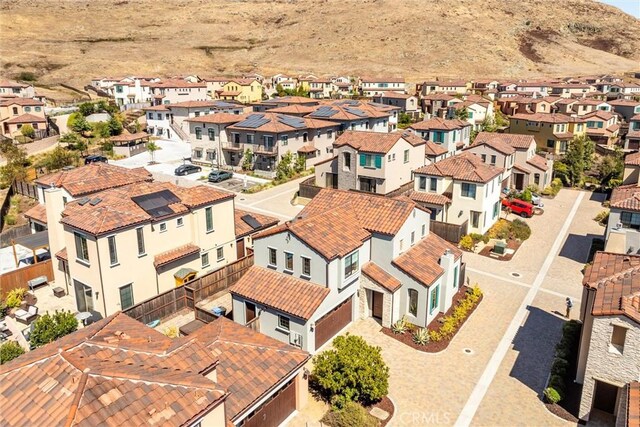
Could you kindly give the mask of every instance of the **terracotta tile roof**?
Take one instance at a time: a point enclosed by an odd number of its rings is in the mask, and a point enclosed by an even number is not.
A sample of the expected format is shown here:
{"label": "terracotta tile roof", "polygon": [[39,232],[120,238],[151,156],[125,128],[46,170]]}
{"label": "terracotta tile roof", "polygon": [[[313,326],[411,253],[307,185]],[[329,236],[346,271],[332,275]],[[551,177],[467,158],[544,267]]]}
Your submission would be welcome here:
{"label": "terracotta tile roof", "polygon": [[217,383],[229,393],[225,406],[228,417],[234,420],[245,412],[267,392],[271,390],[302,367],[309,360],[310,355],[302,350],[262,334],[255,332],[248,328],[222,317],[202,327],[189,337],[195,339],[205,345],[219,361],[216,369]]}
{"label": "terracotta tile roof", "polygon": [[438,176],[449,177],[457,180],[484,183],[488,182],[498,175],[504,172],[504,169],[493,166],[483,163],[479,157],[469,152],[463,152],[463,153],[444,159],[432,164],[421,167],[415,170],[413,173]]}
{"label": "terracotta tile roof", "polygon": [[200,101],[196,100],[197,101],[186,101],[168,104],[166,105],[169,109],[177,107],[180,108],[205,108],[209,107],[212,108],[217,106],[217,101],[208,100],[204,100]]}
{"label": "terracotta tile roof", "polygon": [[23,214],[27,217],[44,224],[47,224],[46,208],[44,204],[37,204],[26,212]]}
{"label": "terracotta tile roof", "polygon": [[194,83],[188,82],[184,80],[166,80],[158,82],[148,84],[152,89],[159,88],[206,88],[206,82],[200,82]]}
{"label": "terracotta tile roof", "polygon": [[302,105],[294,104],[289,105],[285,105],[267,110],[272,113],[287,114],[292,115],[301,116],[309,114],[313,112],[317,109],[317,106]]}
{"label": "terracotta tile roof", "polygon": [[397,134],[401,134],[402,138],[406,140],[408,142],[414,147],[419,146],[425,144],[426,146],[427,142],[427,141],[416,134],[408,130],[398,130],[393,133]]}
{"label": "terracotta tile roof", "polygon": [[392,261],[392,264],[415,280],[427,287],[431,286],[444,271],[439,264],[440,257],[444,254],[447,249],[453,252],[455,259],[461,258],[462,253],[459,249],[438,236],[434,233],[429,233],[424,239],[404,253]]}
{"label": "terracotta tile roof", "polygon": [[[239,122],[228,127],[229,130],[244,130],[249,129],[260,132],[273,132],[277,133],[288,132],[301,132],[308,129],[317,129],[338,126],[334,123],[329,121],[310,118],[302,118],[294,116],[289,116],[267,112],[265,113],[251,113],[245,119],[256,119],[261,118],[265,120],[265,123],[257,127],[244,127],[243,122]],[[290,120],[301,123],[301,127],[295,127],[286,123]]]}
{"label": "terracotta tile roof", "polygon": [[401,77],[381,77],[383,78],[375,77],[362,77],[361,80],[364,83],[405,83],[405,79]]}
{"label": "terracotta tile roof", "polygon": [[200,253],[200,249],[197,245],[191,244],[186,244],[170,250],[160,253],[154,257],[154,265],[156,269],[161,266],[165,265],[185,257],[196,254]]}
{"label": "terracotta tile roof", "polygon": [[68,261],[67,248],[66,250],[66,247],[55,253],[55,257],[59,259],[64,261]]}
{"label": "terracotta tile roof", "polygon": [[227,393],[201,373],[216,366],[217,359],[203,344],[178,339],[174,341],[119,312],[58,340],[28,353],[0,367],[0,424],[7,426],[40,425],[45,418],[48,425],[122,425],[126,424],[179,426],[188,425],[213,408],[223,403]]}
{"label": "terracotta tile roof", "polygon": [[395,235],[415,208],[416,204],[404,200],[392,199],[386,197],[356,192],[330,189],[322,189],[297,216],[302,218],[315,216],[335,210],[339,207],[345,207],[355,214],[358,224],[364,229],[370,232],[391,235]]}
{"label": "terracotta tile roof", "polygon": [[[94,204],[90,202],[82,204],[80,199],[68,203],[63,212],[61,222],[70,226],[95,235],[99,235],[125,227],[155,221],[162,221],[168,217],[187,212],[191,209],[233,198],[234,194],[201,185],[189,188],[179,187],[167,182],[140,182],[105,191],[92,195],[91,201],[100,200]],[[167,190],[180,201],[168,205],[172,212],[160,217],[154,217],[141,208],[132,198],[138,196],[152,194]]]}
{"label": "terracotta tile roof", "polygon": [[163,104],[159,105],[153,106],[143,108],[144,111],[170,111],[167,104]]}
{"label": "terracotta tile roof", "polygon": [[216,124],[228,124],[240,122],[246,118],[246,115],[239,115],[227,113],[214,113],[191,118],[184,120],[187,122],[199,123]]}
{"label": "terracotta tile roof", "polygon": [[431,93],[421,98],[424,100],[431,101],[438,100],[445,101],[449,101],[457,98],[451,95],[442,93]]}
{"label": "terracotta tile roof", "polygon": [[443,206],[451,203],[451,199],[443,194],[432,193],[428,192],[416,191],[411,191],[408,196],[412,200],[419,203],[423,203],[441,206]]}
{"label": "terracotta tile roof", "polygon": [[556,138],[561,139],[571,139],[573,138],[573,134],[569,132],[564,132],[562,133],[555,133],[553,134]]}
{"label": "terracotta tile roof", "polygon": [[[607,103],[613,106],[636,106],[640,105],[640,101],[637,101],[625,99],[619,99],[615,100],[607,101]],[[603,102],[605,101],[600,101]]]}
{"label": "terracotta tile roof", "polygon": [[230,293],[270,307],[304,320],[310,319],[330,292],[328,288],[281,273],[265,268],[254,265],[247,271],[237,283],[230,288]]}
{"label": "terracotta tile roof", "polygon": [[4,99],[0,100],[0,106],[9,106],[13,105],[30,106],[44,106],[45,104],[38,100],[31,98],[14,97],[14,98]]}
{"label": "terracotta tile roof", "polygon": [[636,427],[640,426],[640,382],[636,381],[627,384],[627,406],[626,421],[627,423],[625,427]]}
{"label": "terracotta tile roof", "polygon": [[44,117],[38,116],[32,114],[26,113],[10,119],[3,122],[3,123],[10,124],[33,123],[43,123],[47,121]]}
{"label": "terracotta tile roof", "polygon": [[383,269],[373,262],[368,262],[362,266],[362,273],[378,284],[392,293],[401,287],[401,282],[392,276]]}
{"label": "terracotta tile roof", "polygon": [[367,102],[356,101],[352,100],[340,100],[336,101],[321,101],[314,112],[307,115],[304,117],[315,117],[331,121],[340,121],[363,120],[378,118],[382,119],[390,117],[392,110],[399,110],[399,107],[389,106]]}
{"label": "terracotta tile roof", "polygon": [[222,91],[218,93],[220,94],[218,95],[223,96],[237,96],[241,94],[243,92],[239,91]]}
{"label": "terracotta tile roof", "polygon": [[129,169],[105,163],[99,162],[70,170],[58,172],[42,176],[36,179],[36,183],[46,186],[54,185],[65,189],[68,193],[74,197],[85,195],[108,189],[143,181],[152,181],[152,174],[143,168]]}
{"label": "terracotta tile roof", "polygon": [[640,255],[632,255],[603,252],[597,252],[592,263],[585,271],[583,282],[584,286],[595,290],[595,297],[591,311],[593,316],[624,315],[640,324]]}
{"label": "terracotta tile roof", "polygon": [[563,114],[557,113],[536,113],[532,114],[516,114],[512,116],[512,119],[517,119],[530,121],[534,122],[555,123],[563,123],[582,122],[582,119],[571,117]]}
{"label": "terracotta tile roof", "polygon": [[369,131],[346,131],[335,140],[334,147],[339,147],[347,145],[359,151],[365,152],[385,154],[390,150],[403,138],[413,146],[415,146],[420,143],[426,142],[418,137],[412,137],[409,132],[397,133],[399,132],[389,133],[385,133]]}
{"label": "terracotta tile roof", "polygon": [[500,141],[500,143],[508,145],[516,149],[522,149],[526,150],[530,148],[532,144],[535,144],[535,140],[533,136],[529,135],[512,134],[506,133],[484,132],[479,132],[474,141],[474,145],[481,142],[490,141]]}
{"label": "terracotta tile roof", "polygon": [[119,135],[110,137],[109,140],[113,142],[129,142],[137,140],[142,139],[148,138],[149,136],[150,135],[145,132],[138,132],[133,134],[129,133],[123,133]]}
{"label": "terracotta tile roof", "polygon": [[448,120],[437,117],[428,120],[424,120],[420,122],[414,123],[410,126],[410,129],[427,131],[428,130],[446,130],[446,131],[462,129],[472,125],[468,122],[457,119]]}
{"label": "terracotta tile roof", "polygon": [[624,164],[627,165],[640,166],[640,152],[635,152],[633,153],[627,154],[624,159]]}
{"label": "terracotta tile roof", "polygon": [[543,156],[537,154],[530,158],[527,162],[528,164],[535,167],[536,168],[543,171],[547,171],[548,170],[547,161]]}
{"label": "terracotta tile roof", "polygon": [[311,104],[316,105],[319,103],[315,100],[309,98],[297,96],[287,96],[283,97],[276,97],[263,103],[269,103],[286,105],[291,104]]}
{"label": "terracotta tile roof", "polygon": [[449,151],[443,147],[439,144],[435,143],[431,141],[426,141],[425,148],[425,155],[428,156],[439,156],[447,153]]}
{"label": "terracotta tile roof", "polygon": [[[276,218],[239,209],[234,209],[235,231],[236,239],[255,233],[278,224],[279,220]],[[251,218],[261,225],[256,229],[245,220],[251,221]]]}
{"label": "terracotta tile roof", "polygon": [[[487,132],[481,132],[476,138],[474,142],[470,148],[476,147],[484,145],[489,147],[500,153],[508,156],[516,152],[516,149],[512,146],[503,141],[501,138],[491,137],[487,137],[482,134]],[[483,136],[478,139],[481,135]]]}
{"label": "terracotta tile roof", "polygon": [[521,171],[527,174],[531,174],[531,170],[524,166],[520,164],[517,163],[513,165],[514,170],[515,169]]}
{"label": "terracotta tile roof", "polygon": [[8,80],[3,80],[1,81],[0,82],[0,87],[19,88],[24,88],[29,87],[29,85],[12,81]]}
{"label": "terracotta tile roof", "polygon": [[381,94],[382,95],[377,95],[376,98],[383,98],[402,99],[408,99],[414,96],[414,95],[395,92],[390,91],[386,91]]}
{"label": "terracotta tile roof", "polygon": [[640,211],[640,187],[634,184],[621,186],[613,189],[610,200],[610,208],[617,208],[630,211]]}

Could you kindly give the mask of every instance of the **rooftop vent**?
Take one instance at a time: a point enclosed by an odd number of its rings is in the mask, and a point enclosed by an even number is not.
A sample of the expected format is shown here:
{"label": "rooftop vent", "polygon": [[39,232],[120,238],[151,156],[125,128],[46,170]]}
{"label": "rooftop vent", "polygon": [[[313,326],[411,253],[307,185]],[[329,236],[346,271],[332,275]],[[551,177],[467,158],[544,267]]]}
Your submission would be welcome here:
{"label": "rooftop vent", "polygon": [[81,206],[83,206],[91,200],[87,197],[84,197],[78,200],[78,204]]}
{"label": "rooftop vent", "polygon": [[101,202],[102,200],[103,199],[97,197],[93,199],[88,203],[92,206],[95,206]]}

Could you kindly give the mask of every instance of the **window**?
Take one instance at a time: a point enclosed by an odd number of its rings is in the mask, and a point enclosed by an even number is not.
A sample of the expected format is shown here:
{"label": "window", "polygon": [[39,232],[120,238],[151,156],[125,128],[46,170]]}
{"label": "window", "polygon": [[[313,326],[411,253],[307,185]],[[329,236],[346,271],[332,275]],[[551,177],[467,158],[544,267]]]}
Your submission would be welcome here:
{"label": "window", "polygon": [[430,312],[432,313],[438,307],[439,303],[439,285],[433,289],[432,288],[431,293]]}
{"label": "window", "polygon": [[382,156],[378,155],[362,154],[360,154],[360,166],[379,169],[382,167]]}
{"label": "window", "polygon": [[167,224],[165,223],[161,223],[160,222],[159,227],[160,232],[165,232],[167,229]]}
{"label": "window", "polygon": [[409,161],[410,155],[410,151],[411,150],[408,149],[404,150],[404,163],[408,163]]}
{"label": "window", "polygon": [[611,339],[611,343],[612,349],[610,349],[622,354],[623,353],[626,337],[627,329],[621,326],[613,325],[613,329]]}
{"label": "window", "polygon": [[269,250],[269,261],[268,261],[270,266],[277,266],[277,253],[276,249],[272,248],[268,248]]}
{"label": "window", "polygon": [[311,273],[311,262],[310,258],[305,257],[301,257],[302,263],[302,275],[305,276],[310,277]]}
{"label": "window", "polygon": [[399,250],[401,253],[404,249],[404,239],[400,239],[399,244]]}
{"label": "window", "polygon": [[288,145],[288,135],[282,135],[281,138],[281,144],[284,146]]}
{"label": "window", "polygon": [[415,242],[415,233],[413,230],[411,233],[411,245],[413,246]]}
{"label": "window", "polygon": [[121,308],[122,311],[134,305],[134,302],[132,288],[132,284],[124,286],[119,289]]}
{"label": "window", "polygon": [[289,271],[293,271],[293,254],[288,252],[285,252],[285,270]]}
{"label": "window", "polygon": [[423,238],[426,234],[426,224],[422,224],[421,229],[421,235]]}
{"label": "window", "polygon": [[418,186],[420,190],[426,190],[426,184],[427,178],[422,176],[420,176],[418,182]]}
{"label": "window", "polygon": [[430,178],[430,191],[432,192],[436,192],[437,190],[437,179],[435,178]]}
{"label": "window", "polygon": [[216,249],[217,261],[222,261],[224,258],[224,248],[222,247],[220,247]]}
{"label": "window", "polygon": [[202,138],[202,129],[200,127],[196,127],[195,130],[196,139],[199,140],[203,139]]}
{"label": "window", "polygon": [[78,233],[74,233],[76,250],[76,257],[80,260],[87,262],[89,262],[88,248],[87,243],[86,237]]}
{"label": "window", "polygon": [[349,171],[351,170],[351,153],[346,152],[344,153],[343,154],[343,159],[344,163],[343,168],[344,170]]}
{"label": "window", "polygon": [[491,165],[494,165],[495,167],[496,163],[496,155],[492,155],[491,158]]}
{"label": "window", "polygon": [[138,255],[140,256],[145,254],[145,245],[144,241],[143,228],[141,227],[136,229],[137,241],[138,251]]}
{"label": "window", "polygon": [[115,236],[110,236],[107,238],[109,251],[110,261],[111,266],[118,264],[117,250],[116,245]]}
{"label": "window", "polygon": [[13,115],[17,115],[18,113],[18,109],[17,107],[13,107],[12,109],[13,113]]}
{"label": "window", "polygon": [[211,128],[209,128],[208,131],[208,137],[210,141],[214,141],[215,139],[215,129]]}
{"label": "window", "polygon": [[177,227],[180,227],[184,225],[183,218],[179,217],[181,218],[177,218],[176,223]]}
{"label": "window", "polygon": [[458,268],[457,264],[454,268],[453,286],[455,289],[458,285]]}
{"label": "window", "polygon": [[332,130],[328,130],[327,132],[327,136],[328,138],[332,138],[333,131]]}
{"label": "window", "polygon": [[290,319],[287,317],[282,315],[278,315],[278,328],[283,329],[281,330],[289,331],[290,325]]}
{"label": "window", "polygon": [[254,135],[252,134],[247,134],[246,137],[246,143],[249,144],[253,144],[254,142]]}
{"label": "window", "polygon": [[547,141],[547,148],[554,148],[555,146],[555,141],[550,139],[548,140]]}
{"label": "window", "polygon": [[627,228],[640,229],[640,214],[638,213],[625,212],[621,212],[620,221],[623,225],[623,227]]}
{"label": "window", "polygon": [[481,154],[481,156],[482,162],[486,163],[486,158],[487,158],[486,154]]}
{"label": "window", "polygon": [[208,252],[203,254],[201,254],[201,260],[202,268],[208,267],[210,265]]}
{"label": "window", "polygon": [[470,213],[471,219],[471,226],[474,228],[478,228],[479,224],[480,212],[475,211],[471,211]]}
{"label": "window", "polygon": [[24,108],[24,112],[31,112],[31,107],[25,106]]}
{"label": "window", "polygon": [[41,112],[41,107],[37,106],[35,108],[36,113],[37,112]]}
{"label": "window", "polygon": [[208,207],[204,209],[206,210],[205,211],[206,231],[209,232],[213,231],[213,216],[212,207]]}
{"label": "window", "polygon": [[534,173],[534,184],[536,185],[540,185],[540,174],[536,173],[535,175]]}
{"label": "window", "polygon": [[410,314],[415,317],[417,316],[418,300],[418,291],[413,289],[409,289],[408,292],[408,301],[409,299],[408,310],[409,314]]}
{"label": "window", "polygon": [[495,203],[493,207],[493,212],[492,219],[494,219],[499,215],[500,203],[499,201]]}
{"label": "window", "polygon": [[345,279],[355,274],[358,270],[358,261],[359,263],[358,255],[358,251],[356,251],[351,254],[345,257],[344,266],[344,277]]}
{"label": "window", "polygon": [[461,193],[462,197],[467,197],[475,199],[476,195],[476,185],[474,184],[466,183],[462,183],[461,186]]}

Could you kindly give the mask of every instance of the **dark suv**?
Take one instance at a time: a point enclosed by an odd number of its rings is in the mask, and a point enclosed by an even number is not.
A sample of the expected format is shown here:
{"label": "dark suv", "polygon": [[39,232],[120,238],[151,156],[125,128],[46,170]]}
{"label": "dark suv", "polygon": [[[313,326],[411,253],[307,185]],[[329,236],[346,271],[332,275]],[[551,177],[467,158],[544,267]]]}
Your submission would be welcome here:
{"label": "dark suv", "polygon": [[184,164],[175,169],[175,175],[180,176],[182,176],[194,173],[201,172],[202,168],[199,166],[194,165],[190,164]]}
{"label": "dark suv", "polygon": [[85,165],[87,165],[93,163],[101,162],[108,163],[108,159],[104,156],[98,155],[90,155],[85,158]]}

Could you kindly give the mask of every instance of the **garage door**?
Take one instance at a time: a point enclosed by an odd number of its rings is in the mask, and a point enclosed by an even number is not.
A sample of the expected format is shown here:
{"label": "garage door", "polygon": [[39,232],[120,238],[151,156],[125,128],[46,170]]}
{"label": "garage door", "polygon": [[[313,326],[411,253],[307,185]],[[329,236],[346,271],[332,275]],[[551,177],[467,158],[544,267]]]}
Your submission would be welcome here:
{"label": "garage door", "polygon": [[315,348],[316,350],[333,337],[342,329],[350,323],[352,319],[352,297],[351,297],[316,322],[315,335]]}
{"label": "garage door", "polygon": [[265,403],[252,415],[244,420],[240,425],[243,427],[278,427],[289,415],[295,411],[296,407],[295,384],[294,380],[292,380],[278,392],[274,395]]}

